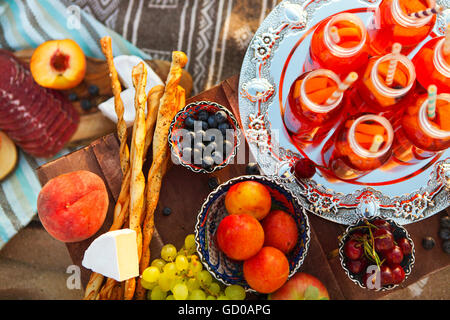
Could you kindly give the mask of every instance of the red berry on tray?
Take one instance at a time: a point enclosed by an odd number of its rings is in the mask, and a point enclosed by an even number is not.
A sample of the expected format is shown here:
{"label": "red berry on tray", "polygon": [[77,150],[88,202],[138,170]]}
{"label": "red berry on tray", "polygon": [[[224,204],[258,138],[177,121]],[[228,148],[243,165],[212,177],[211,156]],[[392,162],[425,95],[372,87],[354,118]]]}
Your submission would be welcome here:
{"label": "red berry on tray", "polygon": [[399,265],[398,265],[391,267],[393,279],[393,284],[399,284],[404,281],[405,277],[405,273],[403,268]]}
{"label": "red berry on tray", "polygon": [[392,271],[390,267],[384,264],[380,267],[380,269],[381,285],[384,286],[389,285],[393,283],[393,275]]}
{"label": "red berry on tray", "polygon": [[394,246],[394,240],[393,236],[391,232],[385,229],[378,229],[373,232],[373,233],[375,245],[375,249],[377,252],[381,252],[391,250]]}
{"label": "red berry on tray", "polygon": [[406,256],[412,253],[412,247],[408,239],[404,238],[402,238],[397,241],[397,245],[401,248],[403,255]]}
{"label": "red berry on tray", "polygon": [[375,220],[372,222],[371,223],[377,227],[381,229],[386,229],[384,230],[392,231],[392,227],[391,226],[388,222],[384,220],[378,219],[379,220]]}
{"label": "red berry on tray", "polygon": [[344,252],[345,256],[351,260],[358,260],[362,257],[363,253],[363,248],[361,243],[356,240],[351,239],[346,242],[344,246]]}
{"label": "red berry on tray", "polygon": [[316,171],[316,166],[314,162],[309,159],[305,158],[301,159],[299,159],[295,164],[293,168],[294,170],[294,174],[297,179],[310,179],[315,175]]}
{"label": "red berry on tray", "polygon": [[364,259],[354,260],[349,260],[347,264],[347,266],[350,272],[357,274],[361,273],[362,271],[366,269],[367,265],[367,263],[366,259],[362,258]]}
{"label": "red berry on tray", "polygon": [[400,264],[403,260],[403,256],[404,257],[402,249],[397,245],[395,245],[392,249],[384,252],[384,255],[388,264],[392,265],[396,265]]}

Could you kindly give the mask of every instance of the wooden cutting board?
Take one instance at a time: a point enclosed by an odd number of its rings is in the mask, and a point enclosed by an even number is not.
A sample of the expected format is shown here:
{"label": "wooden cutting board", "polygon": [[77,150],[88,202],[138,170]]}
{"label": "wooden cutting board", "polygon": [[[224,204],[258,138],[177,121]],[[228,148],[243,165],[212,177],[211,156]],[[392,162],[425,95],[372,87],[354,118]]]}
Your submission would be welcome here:
{"label": "wooden cutting board", "polygon": [[[105,60],[87,57],[87,65],[85,78],[81,84],[72,90],[65,91],[66,95],[74,91],[80,99],[72,103],[80,115],[80,123],[77,130],[71,138],[68,146],[72,146],[85,145],[104,135],[114,132],[116,129],[116,125],[102,114],[97,107],[99,104],[113,96],[110,82],[108,66]],[[170,68],[170,62],[161,60],[148,60],[146,61],[164,83],[165,82]],[[193,85],[192,78],[188,72],[184,70],[180,85],[185,88],[187,97],[191,95]],[[19,59],[28,64],[35,49],[26,49],[14,53]],[[94,107],[90,110],[86,111],[81,108],[81,99],[90,99]],[[96,85],[99,89],[99,94],[96,98],[91,98],[88,92],[89,85]]]}

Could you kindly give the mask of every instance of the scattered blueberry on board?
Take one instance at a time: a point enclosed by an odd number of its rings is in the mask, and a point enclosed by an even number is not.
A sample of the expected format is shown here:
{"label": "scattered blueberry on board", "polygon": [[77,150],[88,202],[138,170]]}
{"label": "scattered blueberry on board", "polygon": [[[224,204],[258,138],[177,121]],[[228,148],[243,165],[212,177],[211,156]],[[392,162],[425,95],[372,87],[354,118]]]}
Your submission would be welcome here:
{"label": "scattered blueberry on board", "polygon": [[435,241],[432,237],[428,236],[429,237],[425,237],[422,241],[422,246],[427,250],[431,250],[435,245]]}
{"label": "scattered blueberry on board", "polygon": [[210,190],[213,190],[219,186],[219,183],[217,178],[216,177],[212,177],[208,179],[208,186]]}
{"label": "scattered blueberry on board", "polygon": [[95,97],[99,95],[99,90],[98,86],[97,86],[93,84],[88,86],[88,92],[91,96]]}
{"label": "scattered blueberry on board", "polygon": [[248,163],[246,167],[246,174],[249,175],[260,175],[260,170],[258,164],[254,163]]}
{"label": "scattered blueberry on board", "polygon": [[172,212],[172,210],[168,207],[164,207],[163,210],[163,215],[165,216],[169,216]]}

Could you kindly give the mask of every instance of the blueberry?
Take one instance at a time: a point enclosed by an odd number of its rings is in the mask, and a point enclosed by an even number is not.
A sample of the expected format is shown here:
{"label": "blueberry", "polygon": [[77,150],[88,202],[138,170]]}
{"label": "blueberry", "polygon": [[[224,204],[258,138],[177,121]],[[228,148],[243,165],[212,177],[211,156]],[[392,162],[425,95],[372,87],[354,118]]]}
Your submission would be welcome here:
{"label": "blueberry", "polygon": [[450,238],[450,229],[446,228],[441,228],[439,231],[439,237],[444,240],[449,240]]}
{"label": "blueberry", "polygon": [[201,122],[202,130],[206,131],[207,129],[208,131],[209,125],[207,121],[203,121]]}
{"label": "blueberry", "polygon": [[72,93],[69,93],[68,97],[69,101],[73,102],[78,100],[78,95],[74,92],[70,92]]}
{"label": "blueberry", "polygon": [[199,141],[205,141],[206,132],[202,130],[199,130],[194,133],[195,135],[195,139]]}
{"label": "blueberry", "polygon": [[248,163],[246,167],[246,174],[249,175],[260,175],[260,170],[258,164],[254,163]]}
{"label": "blueberry", "polygon": [[441,217],[440,222],[440,226],[443,228],[450,228],[450,216],[446,215],[445,215]]}
{"label": "blueberry", "polygon": [[93,106],[90,100],[84,99],[82,100],[81,101],[81,106],[83,110],[88,111],[93,107]]}
{"label": "blueberry", "polygon": [[218,163],[218,165],[223,163],[224,159],[223,154],[219,151],[214,151],[211,156],[214,160],[217,165]]}
{"label": "blueberry", "polygon": [[225,140],[224,143],[224,150],[223,148],[224,154],[228,156],[232,151],[234,146],[229,140]]}
{"label": "blueberry", "polygon": [[209,116],[207,121],[210,128],[217,128],[217,126],[218,124],[214,115],[210,115],[212,116]]}
{"label": "blueberry", "polygon": [[88,92],[90,95],[95,97],[96,96],[99,94],[99,90],[98,86],[91,84],[93,85],[89,85],[88,90]]}
{"label": "blueberry", "polygon": [[217,178],[215,177],[213,177],[208,179],[208,186],[210,190],[213,190],[219,186],[219,183]]}
{"label": "blueberry", "polygon": [[191,117],[187,117],[184,122],[185,123],[185,127],[188,129],[194,129],[194,125],[195,119]]}
{"label": "blueberry", "polygon": [[192,148],[188,147],[186,147],[182,149],[182,159],[186,162],[190,162],[192,157]]}
{"label": "blueberry", "polygon": [[210,142],[206,148],[204,149],[210,152],[208,153],[213,153],[217,148],[218,146],[216,142]]}
{"label": "blueberry", "polygon": [[163,215],[165,216],[169,216],[172,212],[172,210],[168,207],[164,207],[163,210]]}
{"label": "blueberry", "polygon": [[433,238],[428,236],[429,237],[425,237],[422,241],[422,246],[427,250],[431,250],[435,245],[435,240]]}
{"label": "blueberry", "polygon": [[443,251],[448,254],[450,254],[450,240],[445,240],[442,245],[443,247]]}
{"label": "blueberry", "polygon": [[207,121],[209,117],[209,113],[205,110],[203,110],[198,113],[198,120],[203,121]]}
{"label": "blueberry", "polygon": [[192,161],[194,162],[192,163],[197,165],[202,163],[202,159],[203,153],[201,149],[193,149],[193,158]]}
{"label": "blueberry", "polygon": [[216,112],[214,116],[215,116],[216,122],[219,124],[226,122],[228,118],[226,112],[222,111],[217,111],[219,112]]}
{"label": "blueberry", "polygon": [[212,168],[214,164],[214,159],[212,157],[208,156],[206,156],[205,158],[204,156],[202,163],[202,167],[207,170],[213,169]]}
{"label": "blueberry", "polygon": [[189,146],[192,147],[194,143],[195,137],[195,133],[191,131],[189,131],[186,136],[183,137],[182,146],[185,147]]}
{"label": "blueberry", "polygon": [[198,142],[194,144],[194,149],[195,149],[203,151],[205,148],[205,144],[204,146],[203,142]]}
{"label": "blueberry", "polygon": [[225,139],[227,136],[227,130],[231,128],[230,127],[228,123],[220,123],[218,126],[218,128],[221,132]]}

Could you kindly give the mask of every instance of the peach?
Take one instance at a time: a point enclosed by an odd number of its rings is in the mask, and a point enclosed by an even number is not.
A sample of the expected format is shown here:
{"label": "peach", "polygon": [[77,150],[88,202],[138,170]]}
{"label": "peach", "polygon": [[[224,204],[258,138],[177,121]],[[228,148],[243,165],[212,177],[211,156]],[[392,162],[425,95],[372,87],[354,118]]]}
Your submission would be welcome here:
{"label": "peach", "polygon": [[265,238],[264,245],[274,247],[282,251],[283,253],[288,254],[294,248],[297,243],[298,239],[298,231],[296,223],[294,219],[287,213],[281,210],[274,210],[269,213],[262,221],[262,226],[264,230]]}
{"label": "peach", "polygon": [[289,263],[284,253],[277,249],[272,247],[263,247],[256,255],[244,262],[243,269],[244,277],[251,288],[260,293],[269,294],[279,289],[287,281],[289,274]]}
{"label": "peach", "polygon": [[101,227],[106,217],[109,203],[108,193],[105,185],[102,179],[97,175],[88,171],[77,171],[61,175],[48,181],[39,193],[37,203],[39,217],[44,227],[51,236],[63,242],[76,242],[84,240],[94,235]]}
{"label": "peach", "polygon": [[251,216],[247,215],[230,215],[221,220],[217,230],[217,242],[220,249],[222,251],[231,259],[239,261],[245,260],[253,256],[262,248],[264,241],[264,232],[262,227],[258,220]]}
{"label": "peach", "polygon": [[225,206],[229,214],[247,214],[252,216],[261,221],[271,210],[271,196],[267,188],[261,183],[254,181],[244,181],[234,185],[230,188],[225,197]]}
{"label": "peach", "polygon": [[86,71],[86,58],[83,51],[77,43],[69,38],[64,40],[55,40],[47,41],[40,45],[34,52],[31,58],[30,64],[30,68],[33,78],[40,86],[54,89],[63,90],[71,89],[77,86],[83,81]]}

